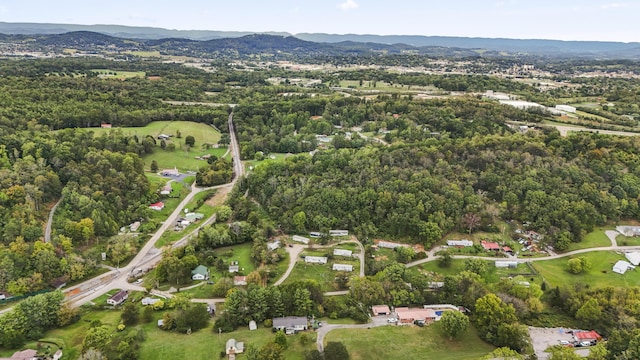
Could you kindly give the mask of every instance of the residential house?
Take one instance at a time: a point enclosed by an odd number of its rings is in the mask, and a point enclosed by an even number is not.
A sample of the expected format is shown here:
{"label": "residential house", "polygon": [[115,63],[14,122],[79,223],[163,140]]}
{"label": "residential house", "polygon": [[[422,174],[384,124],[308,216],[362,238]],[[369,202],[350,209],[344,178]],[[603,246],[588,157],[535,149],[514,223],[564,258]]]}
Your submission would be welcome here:
{"label": "residential house", "polygon": [[332,236],[336,237],[339,236],[348,236],[348,230],[329,230],[329,235]]}
{"label": "residential house", "polygon": [[119,292],[112,296],[107,299],[107,303],[113,306],[116,306],[121,304],[125,301],[127,300],[128,296],[129,295],[127,290],[120,290]]}
{"label": "residential house", "polygon": [[309,238],[304,237],[302,236],[294,235],[290,238],[294,241],[299,242],[304,244],[308,244],[310,240]]}
{"label": "residential house", "polygon": [[573,335],[575,340],[580,342],[585,341],[600,341],[602,338],[601,334],[600,336],[596,331],[574,331]]}
{"label": "residential house", "polygon": [[200,220],[201,220],[204,218],[204,214],[200,213],[195,213],[191,212],[186,214],[185,214],[184,218],[188,221],[193,222]]}
{"label": "residential house", "polygon": [[388,305],[375,305],[371,308],[374,316],[385,315],[390,315],[391,313],[391,311]]}
{"label": "residential house", "polygon": [[152,305],[162,300],[153,298],[147,297],[146,297],[141,300],[142,305],[146,306],[148,305]]}
{"label": "residential house", "polygon": [[313,256],[305,256],[305,263],[310,264],[326,264],[328,259],[327,257]]}
{"label": "residential house", "polygon": [[233,355],[244,352],[244,344],[243,342],[239,342],[232,338],[226,342],[226,347],[225,347],[227,356],[228,355]]}
{"label": "residential house", "polygon": [[180,172],[176,168],[172,169],[165,169],[161,170],[161,175],[164,176],[179,176],[180,174]]}
{"label": "residential house", "polygon": [[503,246],[502,249],[505,253],[514,254],[513,249],[511,249],[511,248],[507,246]]}
{"label": "residential house", "polygon": [[471,247],[474,245],[472,240],[463,239],[461,240],[447,240],[447,245],[453,247]]}
{"label": "residential house", "polygon": [[634,266],[628,262],[623,260],[619,260],[613,267],[612,271],[619,274],[624,274],[626,271],[635,269],[635,266]]}
{"label": "residential house", "polygon": [[351,257],[353,252],[351,250],[339,249],[334,249],[333,254],[335,256]]}
{"label": "residential house", "polygon": [[504,261],[496,260],[495,263],[496,268],[517,268],[518,264],[518,262],[516,261]]}
{"label": "residential house", "polygon": [[247,284],[247,277],[245,276],[234,276],[234,280],[233,278],[234,284],[236,286],[246,286]]}
{"label": "residential house", "polygon": [[208,280],[209,278],[209,270],[206,266],[202,265],[198,265],[193,271],[192,269],[192,280]]}
{"label": "residential house", "polygon": [[231,262],[228,269],[229,273],[235,273],[240,271],[238,261],[231,261]]}
{"label": "residential house", "polygon": [[133,232],[137,232],[141,225],[141,222],[139,221],[137,221],[129,225],[130,231]]}
{"label": "residential house", "polygon": [[384,241],[380,241],[376,244],[379,248],[383,248],[394,249],[398,247],[408,247],[408,245],[404,244],[395,243]]}
{"label": "residential house", "polygon": [[0,358],[0,360],[36,360],[40,359],[37,355],[37,351],[32,349],[24,349],[26,350],[19,351],[14,353],[11,357],[7,358]]}
{"label": "residential house", "polygon": [[168,195],[172,192],[172,188],[170,184],[171,183],[167,183],[161,188],[160,193],[162,195]]}
{"label": "residential house", "polygon": [[156,202],[158,203],[151,204],[150,203],[149,208],[153,210],[160,211],[164,209],[165,204],[162,202]]}
{"label": "residential house", "polygon": [[253,320],[252,319],[249,323],[249,330],[252,331],[257,330],[257,325],[255,321]]}
{"label": "residential house", "polygon": [[287,316],[289,317],[272,318],[272,325],[274,330],[283,330],[287,334],[293,334],[297,332],[307,330],[308,328],[308,321],[306,317]]}
{"label": "residential house", "polygon": [[101,123],[101,128],[108,128],[108,129],[112,128],[112,124],[108,123]]}
{"label": "residential house", "polygon": [[52,360],[59,360],[61,358],[63,354],[62,350],[57,350],[52,357]]}
{"label": "residential house", "polygon": [[488,242],[484,240],[481,241],[481,245],[485,250],[494,251],[500,251],[500,247],[498,243],[494,242]]}
{"label": "residential house", "polygon": [[275,241],[266,243],[268,244],[267,245],[268,250],[273,251],[277,250],[281,245],[280,241],[278,240]]}
{"label": "residential house", "polygon": [[353,270],[353,265],[347,264],[333,264],[332,269],[335,271],[341,271],[352,272]]}
{"label": "residential house", "polygon": [[625,253],[625,256],[628,261],[633,265],[636,266],[640,265],[640,252],[628,252],[630,253]]}
{"label": "residential house", "polygon": [[436,321],[437,315],[433,309],[415,308],[402,307],[394,309],[397,315],[399,325],[400,324],[411,324],[415,322],[420,322],[424,324],[429,324]]}

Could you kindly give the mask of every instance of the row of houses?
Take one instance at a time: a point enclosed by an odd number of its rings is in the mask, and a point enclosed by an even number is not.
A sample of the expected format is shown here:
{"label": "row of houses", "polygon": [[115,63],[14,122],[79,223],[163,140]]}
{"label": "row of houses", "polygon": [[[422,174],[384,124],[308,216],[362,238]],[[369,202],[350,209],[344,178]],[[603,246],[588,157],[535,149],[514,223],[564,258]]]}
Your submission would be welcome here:
{"label": "row of houses", "polygon": [[[322,265],[327,264],[328,259],[327,257],[313,256],[305,256],[304,259],[306,264],[320,264]],[[337,271],[345,271],[349,272],[353,271],[353,265],[347,264],[337,264],[337,263],[332,265],[332,270]]]}

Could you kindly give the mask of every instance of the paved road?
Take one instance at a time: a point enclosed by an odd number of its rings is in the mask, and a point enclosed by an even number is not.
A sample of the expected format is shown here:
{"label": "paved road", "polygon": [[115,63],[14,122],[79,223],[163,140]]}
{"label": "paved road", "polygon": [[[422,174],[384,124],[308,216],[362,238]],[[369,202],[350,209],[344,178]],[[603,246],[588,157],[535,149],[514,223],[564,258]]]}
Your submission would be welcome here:
{"label": "paved road", "polygon": [[48,219],[46,226],[44,238],[45,243],[49,243],[51,240],[52,226],[53,216],[58,206],[61,202],[63,200],[63,196],[62,196],[51,209],[49,214]]}
{"label": "paved road", "polygon": [[[151,267],[161,260],[161,250],[156,248],[155,244],[166,230],[174,223],[187,203],[192,200],[197,193],[208,190],[225,187],[233,187],[238,179],[244,175],[244,168],[241,161],[239,147],[233,124],[233,111],[228,117],[232,153],[234,165],[234,177],[231,183],[223,185],[205,188],[198,188],[193,184],[190,192],[174,211],[164,222],[158,230],[144,246],[128,265],[120,269],[106,273],[64,290],[69,302],[75,306],[79,306],[96,298],[115,288],[137,290],[144,290],[141,286],[128,283],[127,279],[137,271]],[[215,215],[202,224],[194,231],[173,244],[174,248],[186,245],[189,238],[203,227],[215,220]]]}
{"label": "paved road", "polygon": [[291,247],[286,247],[286,250],[289,255],[289,264],[287,269],[283,276],[274,283],[274,286],[280,285],[286,280],[293,270],[297,262],[298,257],[303,250],[305,249],[305,245],[296,244]]}
{"label": "paved road", "polygon": [[324,339],[327,334],[331,331],[337,329],[370,328],[384,326],[395,326],[387,322],[387,317],[383,316],[372,317],[372,322],[365,324],[325,324],[316,331],[317,337],[316,343],[318,351],[323,352],[324,344]]}

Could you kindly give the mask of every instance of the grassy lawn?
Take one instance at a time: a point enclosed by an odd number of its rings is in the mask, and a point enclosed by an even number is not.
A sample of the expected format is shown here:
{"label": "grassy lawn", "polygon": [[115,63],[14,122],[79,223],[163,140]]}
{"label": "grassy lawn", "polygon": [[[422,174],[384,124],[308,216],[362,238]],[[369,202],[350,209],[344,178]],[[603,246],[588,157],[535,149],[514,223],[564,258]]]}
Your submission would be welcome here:
{"label": "grassy lawn", "polygon": [[411,86],[399,84],[392,84],[382,81],[377,81],[374,88],[373,82],[367,81],[363,81],[361,86],[359,80],[341,80],[340,83],[340,87],[357,89],[360,90],[376,90],[382,92],[406,92],[413,91],[411,92],[422,91],[436,91],[440,89],[434,86]]}
{"label": "grassy lawn", "polygon": [[[298,259],[296,265],[291,273],[284,283],[290,283],[303,280],[313,280],[317,281],[324,292],[340,290],[335,287],[334,282],[335,274],[338,272],[332,270],[333,264],[348,264],[353,265],[353,273],[354,275],[358,274],[359,268],[359,261],[354,258],[335,257],[334,259],[329,259],[326,265],[318,264],[305,264],[303,259]],[[325,256],[328,252],[332,252],[333,249],[312,250],[305,250],[300,256]]]}
{"label": "grassy lawn", "polygon": [[189,194],[190,189],[185,187],[182,183],[173,181],[171,184],[173,190],[171,195],[177,197],[165,198],[161,200],[165,205],[163,209],[158,211],[152,211],[150,218],[151,220],[162,221],[166,220],[168,217],[175,209],[180,203],[185,196]]}
{"label": "grassy lawn", "polygon": [[250,172],[250,168],[254,168],[258,166],[263,166],[263,165],[277,162],[281,162],[285,160],[289,156],[293,156],[289,154],[279,153],[271,153],[265,157],[265,159],[261,161],[251,160],[244,161],[245,169]]}
{"label": "grassy lawn", "polygon": [[[244,342],[245,348],[250,345],[258,348],[274,339],[275,335],[268,329],[263,328],[260,323],[258,330],[250,331],[245,327],[230,333],[215,334],[210,327],[201,330],[190,335],[180,334],[159,330],[152,324],[147,324],[145,328],[147,335],[147,340],[142,343],[140,359],[145,360],[168,359],[216,359],[225,349],[226,341],[231,338]],[[299,340],[300,334],[287,337],[289,348],[283,353],[286,359],[302,360],[304,351],[314,349],[315,342],[302,347]]]}
{"label": "grassy lawn", "polygon": [[[207,149],[203,148],[203,144],[216,144],[220,139],[220,133],[212,127],[206,124],[184,121],[154,121],[143,127],[126,127],[106,129],[100,128],[91,128],[96,137],[111,131],[121,131],[125,134],[132,135],[136,135],[141,138],[151,135],[155,138],[161,134],[173,135],[172,138],[166,141],[167,145],[172,143],[176,146],[174,151],[160,149],[160,141],[156,140],[157,142],[155,151],[142,157],[147,167],[150,167],[151,162],[154,160],[158,163],[159,168],[172,168],[176,167],[182,171],[196,171],[201,167],[207,165],[205,161],[196,159],[195,157],[209,154],[221,157],[226,152],[226,148],[213,148]],[[195,146],[188,151],[183,141],[189,134],[195,138]],[[181,134],[181,139],[175,137],[178,130]]]}
{"label": "grassy lawn", "polygon": [[[494,283],[499,282],[502,277],[511,277],[521,275],[527,275],[532,273],[531,269],[525,264],[521,263],[515,268],[496,268],[493,261],[487,261],[488,268],[488,272],[483,275],[483,277],[487,283]],[[437,261],[427,262],[417,267],[424,271],[431,272],[445,276],[454,276],[465,270],[465,259],[452,259],[452,263],[449,267],[445,268],[440,267]],[[537,276],[534,276],[534,281],[542,283],[542,279]],[[526,276],[529,281],[531,276]]]}
{"label": "grassy lawn", "polygon": [[97,77],[106,78],[123,80],[125,79],[139,77],[145,77],[146,73],[141,71],[139,72],[125,71],[105,69],[92,69],[91,71],[97,74],[99,76]]}
{"label": "grassy lawn", "polygon": [[577,243],[571,243],[567,251],[567,252],[580,249],[599,247],[604,247],[612,245],[609,239],[605,234],[605,230],[601,229],[588,233],[581,242]]}
{"label": "grassy lawn", "polygon": [[590,270],[582,274],[575,275],[568,272],[567,262],[571,257],[567,257],[553,260],[532,262],[532,264],[548,283],[552,286],[560,286],[578,282],[582,282],[588,284],[592,287],[605,287],[609,286],[618,287],[631,287],[640,285],[640,274],[637,270],[629,271],[622,275],[612,272],[612,268],[616,261],[620,260],[624,260],[624,256],[611,251],[596,251],[577,255],[574,257],[584,257],[588,259],[592,265]]}
{"label": "grassy lawn", "polygon": [[440,325],[437,323],[423,328],[412,326],[389,326],[367,329],[342,329],[334,330],[327,334],[325,341],[340,341],[345,345],[351,356],[352,360],[364,359],[368,360],[409,359],[426,359],[443,360],[478,359],[492,351],[494,347],[482,341],[472,327],[457,340],[449,341],[447,337],[441,333]]}
{"label": "grassy lawn", "polygon": [[640,237],[628,237],[624,235],[621,234],[616,237],[616,241],[619,247],[620,246],[636,246],[640,245]]}
{"label": "grassy lawn", "polygon": [[200,207],[196,207],[198,200],[205,198],[208,192],[200,192],[194,196],[194,198],[184,207],[191,212],[196,212],[204,214],[204,218],[189,225],[181,231],[176,231],[172,229],[169,229],[163,233],[160,239],[156,242],[155,247],[157,248],[161,248],[166,245],[174,242],[189,234],[199,226],[203,222],[210,218],[215,212],[216,208],[205,203],[203,203]]}

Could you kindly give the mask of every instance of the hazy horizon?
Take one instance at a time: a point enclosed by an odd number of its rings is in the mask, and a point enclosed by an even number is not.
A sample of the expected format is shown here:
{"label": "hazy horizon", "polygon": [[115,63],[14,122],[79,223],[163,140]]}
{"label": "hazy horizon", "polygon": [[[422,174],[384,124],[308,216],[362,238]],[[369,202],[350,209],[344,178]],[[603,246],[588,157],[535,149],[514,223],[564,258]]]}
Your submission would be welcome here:
{"label": "hazy horizon", "polygon": [[475,1],[452,0],[447,2],[429,3],[413,0],[395,0],[391,8],[388,1],[376,0],[307,0],[275,0],[267,2],[256,0],[238,0],[231,4],[218,1],[190,0],[176,1],[158,0],[151,5],[133,1],[113,0],[107,5],[92,5],[80,0],[61,0],[56,2],[34,0],[27,2],[13,1],[0,5],[0,21],[12,23],[38,23],[92,25],[116,25],[160,28],[174,30],[203,30],[218,31],[312,33],[373,35],[481,37],[490,38],[633,42],[640,42],[640,24],[635,18],[640,11],[640,3],[590,0],[540,1],[534,2],[519,0]]}

